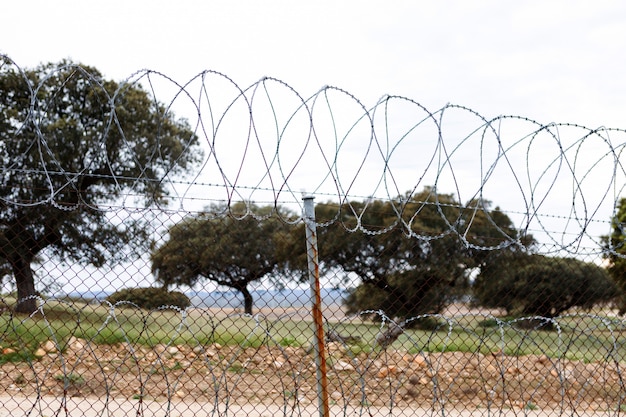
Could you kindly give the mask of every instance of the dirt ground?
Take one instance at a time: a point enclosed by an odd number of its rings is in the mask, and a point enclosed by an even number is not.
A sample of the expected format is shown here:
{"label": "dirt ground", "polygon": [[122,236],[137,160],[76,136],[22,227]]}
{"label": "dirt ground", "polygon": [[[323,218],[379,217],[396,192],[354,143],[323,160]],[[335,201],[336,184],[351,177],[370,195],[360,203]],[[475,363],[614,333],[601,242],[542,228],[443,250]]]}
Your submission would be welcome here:
{"label": "dirt ground", "polygon": [[[215,345],[190,347],[186,346],[157,346],[153,349],[122,344],[113,346],[91,345],[80,339],[72,339],[65,353],[49,353],[33,363],[5,363],[0,367],[1,395],[32,397],[99,398],[165,403],[190,401],[211,403],[217,400],[237,404],[282,405],[289,408],[317,404],[315,363],[312,354],[303,348],[283,347],[240,348]],[[609,363],[589,363],[557,360],[542,356],[510,357],[497,352],[488,355],[458,352],[411,354],[395,351],[352,357],[342,344],[331,342],[329,346],[327,381],[329,404],[339,406],[448,408],[446,409],[572,410],[591,412],[620,410],[626,392],[618,365]]]}
{"label": "dirt ground", "polygon": [[[0,416],[13,415],[10,404],[19,405],[26,415],[57,415],[61,408],[89,409],[81,414],[85,416],[97,409],[105,410],[98,415],[127,415],[130,406],[133,415],[162,415],[156,412],[141,413],[142,409],[162,410],[166,415],[186,415],[196,407],[248,410],[247,415],[318,415],[316,360],[311,350],[303,347],[264,346],[256,348],[217,345],[178,346],[158,345],[152,348],[127,344],[99,345],[72,337],[63,353],[57,352],[54,346],[42,346],[39,358],[31,362],[5,363],[0,366]],[[326,359],[326,390],[329,406],[337,411],[333,415],[395,415],[393,409],[427,410],[434,414],[453,411],[458,414],[479,413],[579,415],[618,413],[626,409],[626,389],[620,363],[609,361],[587,363],[536,356],[509,356],[500,352],[482,353],[410,353],[392,348],[354,355],[347,344],[329,341]],[[288,316],[309,320],[308,313],[299,309],[274,309],[258,312],[269,319]],[[454,305],[446,316],[477,313]],[[339,308],[329,315],[329,322],[340,322],[346,319]],[[217,316],[236,312],[221,311]],[[174,409],[182,413],[167,414]]]}

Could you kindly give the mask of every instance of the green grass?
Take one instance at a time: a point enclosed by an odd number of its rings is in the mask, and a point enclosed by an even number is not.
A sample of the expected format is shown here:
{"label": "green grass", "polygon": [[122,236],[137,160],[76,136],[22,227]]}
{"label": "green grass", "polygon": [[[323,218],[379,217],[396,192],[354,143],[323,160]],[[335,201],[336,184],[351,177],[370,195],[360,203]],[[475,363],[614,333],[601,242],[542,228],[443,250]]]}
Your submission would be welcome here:
{"label": "green grass", "polygon": [[[131,308],[116,308],[112,313],[106,306],[75,302],[48,301],[44,306],[44,314],[37,313],[31,316],[0,314],[0,345],[4,348],[11,347],[15,352],[0,355],[0,363],[32,360],[34,352],[47,340],[57,341],[63,351],[71,335],[98,344],[114,344],[127,342],[150,347],[160,344],[197,346],[214,344],[257,348],[268,345],[276,345],[286,347],[308,347],[313,339],[311,322],[294,318],[274,322],[240,315],[219,318],[210,313],[193,310],[185,317],[178,312],[167,310],[149,312]],[[621,322],[587,316],[573,316],[559,319],[559,331],[528,329],[507,325],[500,328],[495,320],[486,320],[482,317],[464,316],[450,328],[444,320],[438,328],[432,330],[408,329],[391,345],[391,349],[402,349],[412,353],[425,352],[480,352],[484,354],[502,351],[506,354],[520,356],[533,354],[591,362],[608,360],[626,362],[626,341],[623,336],[625,329]],[[358,320],[331,325],[336,333],[357,337],[358,341],[346,345],[349,353],[353,355],[376,353],[381,350],[374,342],[381,329],[381,324]]]}
{"label": "green grass", "polygon": [[287,347],[300,347],[304,346],[306,343],[305,341],[304,343],[300,341],[295,337],[289,336],[285,336],[287,337],[282,337],[278,342],[279,345]]}
{"label": "green grass", "polygon": [[7,363],[16,363],[28,361],[32,361],[34,359],[34,355],[29,351],[23,351],[19,352],[16,352],[8,354],[0,354],[0,365]]}

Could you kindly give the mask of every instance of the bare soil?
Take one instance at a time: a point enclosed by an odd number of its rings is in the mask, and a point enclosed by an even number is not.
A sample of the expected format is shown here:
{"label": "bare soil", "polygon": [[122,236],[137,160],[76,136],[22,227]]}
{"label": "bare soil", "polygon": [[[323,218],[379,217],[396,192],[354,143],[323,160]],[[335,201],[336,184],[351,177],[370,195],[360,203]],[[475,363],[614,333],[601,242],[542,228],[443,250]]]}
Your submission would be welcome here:
{"label": "bare soil", "polygon": [[[192,347],[159,345],[153,348],[124,344],[112,345],[91,345],[80,339],[72,339],[64,353],[49,352],[31,363],[5,363],[0,368],[0,396],[5,396],[126,399],[157,401],[228,401],[234,404],[283,404],[290,407],[296,404],[317,404],[316,394],[317,388],[315,357],[304,348],[274,346],[257,348],[247,348],[213,345]],[[410,354],[406,352],[388,350],[353,357],[343,344],[331,342],[328,346],[327,365],[327,390],[330,403],[337,405],[419,407],[434,408],[546,410],[607,411],[620,409],[625,390],[619,364],[607,362],[589,363],[553,359],[543,356],[508,356],[498,352],[487,354],[457,352]]]}

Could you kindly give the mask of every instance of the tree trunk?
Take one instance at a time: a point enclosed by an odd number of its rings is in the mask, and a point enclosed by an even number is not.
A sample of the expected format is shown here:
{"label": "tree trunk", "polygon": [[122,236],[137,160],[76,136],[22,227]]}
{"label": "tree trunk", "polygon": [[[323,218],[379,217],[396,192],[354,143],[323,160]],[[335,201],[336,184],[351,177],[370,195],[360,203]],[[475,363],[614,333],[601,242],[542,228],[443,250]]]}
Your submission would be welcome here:
{"label": "tree trunk", "polygon": [[19,256],[11,260],[11,265],[16,282],[17,294],[17,300],[18,302],[14,312],[31,314],[33,312],[37,309],[37,301],[35,297],[36,293],[35,288],[34,277],[29,260],[23,257]]}
{"label": "tree trunk", "polygon": [[253,313],[253,298],[246,285],[238,289],[242,293],[244,300],[244,313],[252,315]]}

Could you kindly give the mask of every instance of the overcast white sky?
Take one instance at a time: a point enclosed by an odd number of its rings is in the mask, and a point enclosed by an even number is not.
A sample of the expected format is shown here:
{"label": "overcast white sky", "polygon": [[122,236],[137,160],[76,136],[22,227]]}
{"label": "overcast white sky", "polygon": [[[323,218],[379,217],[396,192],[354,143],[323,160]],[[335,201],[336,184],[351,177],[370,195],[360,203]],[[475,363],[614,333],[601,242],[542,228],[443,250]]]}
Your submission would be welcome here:
{"label": "overcast white sky", "polygon": [[119,80],[144,67],[163,72],[182,82],[205,69],[222,71],[244,87],[264,76],[279,77],[307,97],[326,84],[344,88],[369,105],[385,94],[399,94],[413,99],[434,110],[449,102],[465,105],[488,117],[511,113],[526,116],[543,122],[574,122],[592,127],[602,126],[625,127],[626,105],[626,3],[616,0],[579,1],[575,0],[537,1],[382,1],[360,0],[300,2],[292,1],[109,0],[105,1],[55,0],[21,0],[2,3],[3,22],[0,26],[0,50],[23,66],[69,58],[98,68],[106,75]]}
{"label": "overcast white sky", "polygon": [[[601,0],[592,2],[571,0],[510,2],[491,0],[465,1],[383,1],[361,0],[300,2],[290,1],[111,0],[107,1],[49,0],[22,0],[3,3],[0,30],[0,51],[25,68],[66,58],[98,68],[104,75],[121,81],[142,68],[162,72],[182,84],[205,69],[220,71],[244,88],[265,76],[281,79],[307,98],[328,84],[347,90],[369,107],[385,94],[406,96],[434,111],[449,103],[467,106],[489,119],[503,114],[524,116],[543,123],[570,122],[591,127],[626,127],[626,2]],[[538,164],[545,152],[537,147],[530,164],[540,167],[530,182],[539,200],[547,195],[568,209],[577,190],[570,185],[552,187],[552,176],[540,177],[546,166]],[[456,175],[470,184],[470,172],[479,172],[479,143],[474,141],[455,156]],[[595,184],[593,175],[587,175],[584,184],[592,191],[621,193],[623,184]],[[511,188],[511,180],[489,188],[487,196],[506,208],[505,190]],[[397,191],[408,190],[425,162],[412,159],[404,164],[421,167],[409,174],[396,175],[407,180]],[[391,161],[401,167],[400,156],[421,154],[407,147],[397,151]],[[232,134],[225,149],[233,154],[239,150]],[[596,170],[595,178],[608,178],[612,169]],[[604,203],[603,220],[610,216],[611,198]],[[520,163],[526,164],[526,149],[520,146]],[[561,188],[569,188],[569,196],[556,197]],[[588,167],[577,167],[580,178]],[[502,172],[489,179],[493,185]],[[547,162],[559,151],[553,148]],[[594,149],[584,149],[582,154],[590,155]],[[591,211],[601,203],[590,202]],[[466,201],[478,187],[461,199]],[[353,168],[345,162],[346,172]]]}
{"label": "overcast white sky", "polygon": [[[265,76],[281,79],[307,98],[326,85],[341,87],[370,107],[384,94],[407,96],[434,111],[449,102],[469,107],[489,119],[504,114],[525,116],[543,123],[570,122],[595,128],[600,126],[626,128],[626,1],[533,0],[516,2],[495,0],[451,1],[418,1],[326,0],[311,2],[286,1],[116,0],[101,1],[67,0],[11,0],[1,4],[0,50],[22,67],[32,67],[41,62],[57,61],[66,58],[98,68],[105,76],[121,81],[142,68],[159,71],[182,83],[206,69],[220,71],[244,88]],[[557,192],[549,178],[539,189],[539,199]],[[505,195],[495,186],[487,196],[506,207]],[[602,220],[610,215],[611,201],[591,204],[591,210],[603,203]],[[594,176],[588,176],[585,184],[594,188]],[[571,206],[571,196],[565,196],[564,207]],[[599,191],[607,192],[604,182]],[[561,215],[550,210],[548,215]]]}
{"label": "overcast white sky", "polygon": [[[406,96],[434,111],[449,103],[467,106],[489,119],[503,114],[524,116],[544,123],[569,122],[591,127],[626,127],[626,1],[536,0],[515,2],[491,0],[463,1],[383,1],[361,0],[300,2],[292,1],[111,0],[107,1],[54,0],[24,0],[5,2],[2,7],[3,22],[0,26],[0,50],[25,68],[66,58],[98,68],[104,75],[121,81],[140,69],[158,70],[182,84],[205,69],[220,71],[244,88],[265,76],[278,78],[290,85],[306,99],[327,84],[345,89],[370,108],[385,94]],[[478,160],[477,153],[465,152],[469,159]]]}

